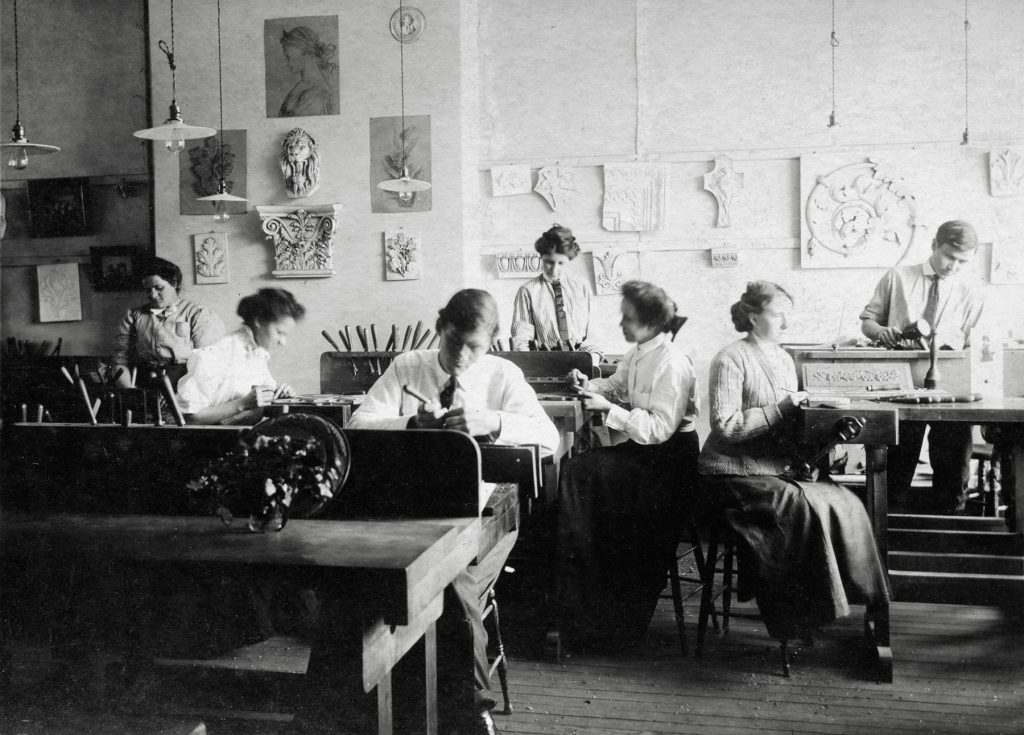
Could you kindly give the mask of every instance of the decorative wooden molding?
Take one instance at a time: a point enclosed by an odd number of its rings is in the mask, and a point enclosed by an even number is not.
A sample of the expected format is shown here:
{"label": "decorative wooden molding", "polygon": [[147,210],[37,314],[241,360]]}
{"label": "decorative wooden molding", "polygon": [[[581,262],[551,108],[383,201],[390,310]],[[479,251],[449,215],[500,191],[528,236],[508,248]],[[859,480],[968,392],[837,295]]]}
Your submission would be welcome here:
{"label": "decorative wooden molding", "polygon": [[290,278],[328,277],[333,275],[333,256],[334,236],[341,204],[327,204],[296,209],[288,206],[258,205],[257,209],[262,221],[262,230],[275,245],[275,269],[272,274],[277,277]]}
{"label": "decorative wooden molding", "polygon": [[596,295],[617,295],[621,293],[621,287],[626,281],[639,278],[640,274],[638,252],[618,249],[592,251]]}
{"label": "decorative wooden molding", "polygon": [[739,255],[738,250],[732,249],[725,249],[715,248],[710,251],[711,263],[711,267],[716,268],[736,267],[739,263]]}
{"label": "decorative wooden molding", "polygon": [[908,389],[913,387],[909,363],[896,363],[866,362],[848,362],[824,364],[820,363],[803,363],[803,390],[838,389],[855,389],[865,390],[870,386],[894,386],[899,388]]}
{"label": "decorative wooden molding", "polygon": [[605,188],[602,221],[603,228],[610,231],[648,231],[662,229],[664,218],[667,171],[665,164],[614,164],[604,166]]}
{"label": "decorative wooden molding", "polygon": [[500,252],[495,254],[495,261],[496,277],[501,278],[531,278],[541,274],[541,257],[537,252],[527,253],[521,250]]}
{"label": "decorative wooden molding", "polygon": [[989,153],[991,195],[1000,197],[1024,195],[1024,155],[1018,150],[1006,148],[1004,149],[994,149]]}
{"label": "decorative wooden molding", "polygon": [[[804,212],[805,240],[801,249],[801,266],[805,268],[850,267],[890,267],[896,264],[911,245],[917,229],[916,219],[917,207],[915,198],[897,174],[869,158],[862,161],[841,166],[826,174],[819,174],[807,195]],[[808,165],[803,158],[800,165]]]}
{"label": "decorative wooden molding", "polygon": [[718,210],[717,227],[731,227],[731,205],[733,198],[744,186],[744,173],[735,171],[731,158],[721,154],[715,158],[715,168],[710,172],[704,174],[704,189],[710,192],[715,198],[718,204]]}

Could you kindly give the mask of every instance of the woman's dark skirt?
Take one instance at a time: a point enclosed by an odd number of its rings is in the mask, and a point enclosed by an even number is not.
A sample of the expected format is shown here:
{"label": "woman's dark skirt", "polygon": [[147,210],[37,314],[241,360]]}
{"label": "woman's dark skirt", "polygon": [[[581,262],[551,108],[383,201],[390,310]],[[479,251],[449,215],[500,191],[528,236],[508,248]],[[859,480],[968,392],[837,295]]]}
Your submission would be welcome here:
{"label": "woman's dark skirt", "polygon": [[661,445],[642,445],[631,441],[612,447],[604,447],[576,456],[563,466],[560,481],[557,542],[558,562],[557,585],[559,628],[569,638],[593,643],[626,644],[640,638],[645,632],[666,579],[667,562],[672,558],[681,526],[680,513],[696,471],[699,443],[696,432],[679,432]]}
{"label": "woman's dark skirt", "polygon": [[849,613],[849,603],[876,604],[890,598],[886,572],[879,558],[869,518],[860,499],[845,487],[827,482],[803,482],[777,476],[709,476],[702,479],[709,501],[723,511],[726,522],[736,535],[741,575],[749,581],[740,587],[740,600],[755,596],[770,636],[779,640],[795,638]]}

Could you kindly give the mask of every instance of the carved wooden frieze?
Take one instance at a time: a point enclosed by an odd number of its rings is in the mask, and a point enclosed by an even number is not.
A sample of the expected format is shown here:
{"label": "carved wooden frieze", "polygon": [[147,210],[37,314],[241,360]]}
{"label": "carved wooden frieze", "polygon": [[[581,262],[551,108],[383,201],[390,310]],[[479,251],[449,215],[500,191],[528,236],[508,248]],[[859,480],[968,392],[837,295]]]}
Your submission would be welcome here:
{"label": "carved wooden frieze", "polygon": [[1024,194],[1024,154],[1017,150],[1007,148],[1007,149],[994,149],[989,153],[990,173],[990,188],[992,196],[1015,196]]}
{"label": "carved wooden frieze", "polygon": [[610,231],[648,231],[662,229],[664,219],[667,172],[666,166],[661,164],[609,164],[604,166],[605,186],[602,221],[603,228]]}
{"label": "carved wooden frieze", "polygon": [[337,218],[341,208],[340,204],[327,204],[296,209],[291,207],[260,205],[257,209],[262,220],[262,228],[268,239],[273,242],[275,250],[275,268],[272,274],[278,277],[328,277],[333,275],[333,255],[334,237],[337,226]]}
{"label": "carved wooden frieze", "polygon": [[593,266],[595,277],[595,295],[620,295],[622,285],[627,281],[640,278],[639,252],[617,249],[597,250],[592,252]]}
{"label": "carved wooden frieze", "polygon": [[520,250],[496,253],[495,260],[496,277],[501,278],[533,278],[541,273],[541,257],[537,252],[527,253]]}
{"label": "carved wooden frieze", "polygon": [[538,180],[534,190],[544,198],[552,209],[556,211],[565,204],[572,192],[577,192],[577,186],[575,173],[572,169],[556,166],[542,167],[538,172]]}
{"label": "carved wooden frieze", "polygon": [[[809,179],[813,184],[805,194],[803,230],[804,241],[801,250],[801,265],[805,268],[854,267],[890,267],[896,264],[911,245],[916,232],[917,205],[914,197],[901,178],[892,171],[870,159],[860,162],[843,165],[827,173],[811,172]],[[816,164],[813,158],[803,157],[800,166]]]}
{"label": "carved wooden frieze", "polygon": [[715,198],[718,204],[718,210],[717,227],[731,227],[731,205],[734,198],[744,188],[744,173],[734,170],[732,159],[724,155],[715,157],[715,168],[710,172],[704,174],[704,189],[710,192]]}
{"label": "carved wooden frieze", "polygon": [[874,362],[842,362],[844,363],[803,364],[803,390],[828,389],[858,389],[865,390],[869,387],[908,388],[912,387],[912,380],[908,363],[889,364]]}

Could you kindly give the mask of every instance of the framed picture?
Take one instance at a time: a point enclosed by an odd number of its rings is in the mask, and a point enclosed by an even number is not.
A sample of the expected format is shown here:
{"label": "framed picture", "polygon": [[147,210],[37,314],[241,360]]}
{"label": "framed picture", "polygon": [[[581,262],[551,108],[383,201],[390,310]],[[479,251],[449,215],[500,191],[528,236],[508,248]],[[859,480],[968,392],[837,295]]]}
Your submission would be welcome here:
{"label": "framed picture", "polygon": [[28,183],[29,237],[36,238],[79,236],[93,234],[93,227],[89,217],[89,184],[87,178],[62,178],[60,179],[30,179]]}
{"label": "framed picture", "polygon": [[135,276],[135,267],[138,259],[142,254],[141,248],[130,246],[105,246],[90,248],[92,271],[92,282],[94,290],[100,292],[140,290],[141,286]]}

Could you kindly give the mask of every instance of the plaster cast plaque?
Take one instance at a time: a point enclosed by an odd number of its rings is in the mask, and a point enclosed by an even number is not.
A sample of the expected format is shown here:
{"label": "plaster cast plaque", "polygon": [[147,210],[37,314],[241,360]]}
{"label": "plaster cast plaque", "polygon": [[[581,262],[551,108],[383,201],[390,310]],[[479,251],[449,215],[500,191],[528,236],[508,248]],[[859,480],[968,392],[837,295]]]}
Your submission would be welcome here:
{"label": "plaster cast plaque", "polygon": [[228,283],[228,269],[227,234],[222,232],[207,232],[193,235],[193,242],[195,273],[196,284]]}
{"label": "plaster cast plaque", "polygon": [[724,155],[715,157],[715,168],[710,172],[704,174],[704,189],[710,192],[715,198],[719,205],[716,227],[729,227],[731,223],[731,205],[734,198],[744,186],[744,173],[735,171],[732,163],[732,159]]}
{"label": "plaster cast plaque", "polygon": [[[914,195],[910,192],[900,176],[869,158],[861,162],[846,164],[827,173],[805,172],[813,182],[806,194],[802,227],[801,267],[812,268],[893,267],[911,246],[917,228],[916,219],[917,207]],[[801,157],[801,166],[815,165],[814,157]]]}
{"label": "plaster cast plaque", "polygon": [[604,229],[611,231],[647,231],[661,229],[664,222],[665,199],[667,175],[665,166],[658,164],[609,164],[604,166],[605,187],[602,222]]}
{"label": "plaster cast plaque", "polygon": [[320,183],[320,154],[318,144],[310,134],[301,128],[293,128],[286,135],[282,142],[279,158],[279,164],[284,177],[286,193],[289,198],[304,198],[312,195],[318,190]]}
{"label": "plaster cast plaque", "polygon": [[532,180],[530,167],[525,165],[511,165],[507,166],[496,166],[491,169],[492,196],[504,196],[530,193],[532,189]]}
{"label": "plaster cast plaque", "polygon": [[1024,194],[1024,156],[1020,151],[1012,149],[994,150],[989,153],[991,196],[1015,196]]}
{"label": "plaster cast plaque", "polygon": [[328,277],[333,275],[333,255],[334,237],[337,226],[337,218],[341,208],[340,204],[329,204],[296,209],[286,206],[257,205],[257,210],[262,220],[262,228],[268,239],[273,241],[275,250],[275,269],[272,274],[279,277]]}
{"label": "plaster cast plaque", "polygon": [[538,180],[534,190],[546,200],[553,211],[557,211],[559,207],[564,205],[572,192],[577,191],[575,174],[571,169],[554,166],[540,168],[538,172]]}
{"label": "plaster cast plaque", "polygon": [[626,282],[640,277],[639,258],[639,252],[617,249],[597,250],[592,252],[593,266],[595,277],[595,295],[620,295],[622,285]]}
{"label": "plaster cast plaque", "polygon": [[421,260],[420,235],[407,232],[400,229],[393,231],[385,231],[384,236],[384,250],[385,276],[386,280],[413,280],[421,278]]}
{"label": "plaster cast plaque", "polygon": [[521,250],[500,252],[495,255],[495,261],[496,277],[501,278],[533,278],[541,273],[541,257],[537,252],[527,253]]}

